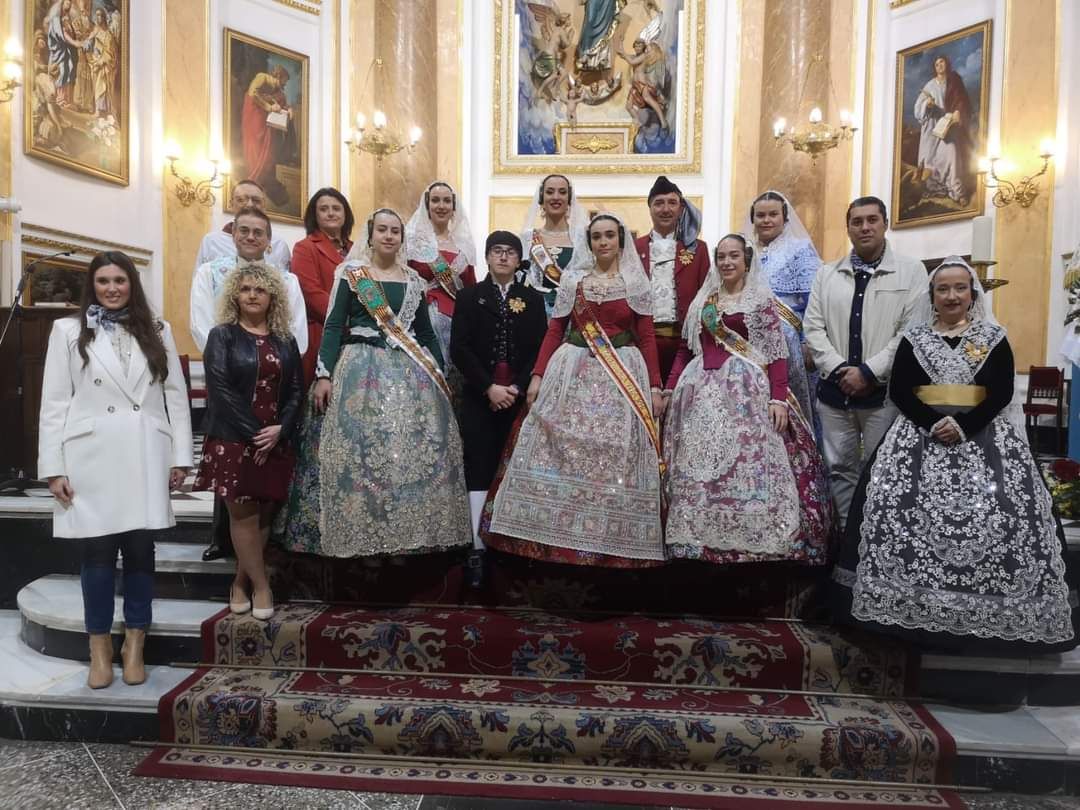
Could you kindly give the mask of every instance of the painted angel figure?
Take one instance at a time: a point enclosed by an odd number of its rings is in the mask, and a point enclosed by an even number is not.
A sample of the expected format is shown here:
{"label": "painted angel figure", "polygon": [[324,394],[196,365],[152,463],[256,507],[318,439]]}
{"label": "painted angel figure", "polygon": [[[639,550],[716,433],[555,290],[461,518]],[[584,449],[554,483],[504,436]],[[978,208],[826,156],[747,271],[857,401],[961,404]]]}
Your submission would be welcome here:
{"label": "painted angel figure", "polygon": [[651,109],[657,116],[661,130],[670,128],[666,117],[667,99],[662,90],[667,78],[667,69],[663,52],[656,41],[662,31],[662,16],[657,16],[645,27],[633,44],[634,54],[630,55],[619,49],[616,53],[632,67],[631,85],[626,104],[627,111],[633,119],[637,120],[639,110]]}
{"label": "painted angel figure", "polygon": [[555,101],[559,94],[559,89],[563,79],[570,75],[564,64],[568,53],[574,43],[575,32],[571,22],[571,14],[560,12],[557,8],[540,3],[531,2],[527,5],[539,26],[540,36],[532,38],[537,54],[532,65],[532,75],[539,83],[537,97],[546,97],[551,101]]}

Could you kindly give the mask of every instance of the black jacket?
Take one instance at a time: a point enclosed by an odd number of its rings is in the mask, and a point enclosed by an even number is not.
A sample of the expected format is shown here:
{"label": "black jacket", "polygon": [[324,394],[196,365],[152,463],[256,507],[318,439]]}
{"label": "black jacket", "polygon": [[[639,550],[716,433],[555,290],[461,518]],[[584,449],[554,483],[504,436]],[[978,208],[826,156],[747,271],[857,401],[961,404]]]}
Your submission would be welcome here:
{"label": "black jacket", "polygon": [[[203,356],[208,397],[204,429],[207,436],[223,440],[250,443],[262,427],[255,416],[251,406],[258,374],[258,353],[254,335],[235,324],[222,324],[213,328],[209,334]],[[295,339],[291,337],[287,341],[271,334],[269,338],[282,363],[282,376],[279,387],[278,415],[282,429],[280,441],[288,441],[297,427],[302,398],[301,359]]]}
{"label": "black jacket", "polygon": [[[451,332],[450,354],[454,364],[466,379],[468,392],[475,396],[483,396],[492,383],[495,361],[493,343],[500,310],[500,295],[490,275],[474,286],[462,289],[457,294]],[[511,311],[513,352],[512,367],[515,382],[523,396],[526,392],[539,349],[547,328],[547,321],[543,297],[539,292],[516,281],[509,287],[509,298],[523,302],[524,308],[519,312]]]}

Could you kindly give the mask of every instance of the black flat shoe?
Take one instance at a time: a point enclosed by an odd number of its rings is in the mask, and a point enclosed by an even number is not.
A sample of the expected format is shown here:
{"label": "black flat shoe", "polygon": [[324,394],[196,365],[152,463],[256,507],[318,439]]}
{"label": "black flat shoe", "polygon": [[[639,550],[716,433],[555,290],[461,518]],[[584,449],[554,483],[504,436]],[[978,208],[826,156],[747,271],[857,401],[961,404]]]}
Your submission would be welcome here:
{"label": "black flat shoe", "polygon": [[220,559],[225,559],[233,556],[231,552],[218,546],[219,545],[212,544],[205,549],[202,554],[202,560],[207,562]]}

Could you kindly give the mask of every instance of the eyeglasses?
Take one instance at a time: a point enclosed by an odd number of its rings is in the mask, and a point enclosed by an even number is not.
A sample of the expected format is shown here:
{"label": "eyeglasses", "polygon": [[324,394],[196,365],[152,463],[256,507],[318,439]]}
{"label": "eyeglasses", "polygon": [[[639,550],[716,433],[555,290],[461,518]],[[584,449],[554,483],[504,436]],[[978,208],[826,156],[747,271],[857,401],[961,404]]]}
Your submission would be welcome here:
{"label": "eyeglasses", "polygon": [[518,256],[518,253],[515,249],[507,247],[494,247],[488,252],[493,256],[497,258],[505,257]]}

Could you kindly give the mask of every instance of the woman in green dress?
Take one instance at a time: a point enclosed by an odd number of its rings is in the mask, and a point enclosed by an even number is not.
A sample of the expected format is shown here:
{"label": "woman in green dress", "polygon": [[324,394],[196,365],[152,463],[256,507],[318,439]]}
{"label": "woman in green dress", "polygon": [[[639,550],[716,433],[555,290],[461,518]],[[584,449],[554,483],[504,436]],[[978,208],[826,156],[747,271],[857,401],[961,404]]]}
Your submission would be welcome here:
{"label": "woman in green dress", "polygon": [[[587,249],[585,233],[587,218],[584,208],[576,203],[572,186],[566,175],[552,174],[541,180],[521,232],[521,239],[527,253],[529,264],[525,280],[526,285],[538,290],[544,297],[547,314],[550,318],[563,271],[568,267],[576,249]],[[539,218],[541,227],[536,227]]]}
{"label": "woman in green dress", "polygon": [[427,283],[404,263],[403,224],[397,212],[380,208],[367,220],[366,242],[358,240],[346,261],[337,269],[331,308],[327,317],[311,397],[312,406],[304,424],[298,464],[289,494],[282,543],[289,550],[335,557],[416,554],[471,544],[470,515],[463,474],[462,448],[442,368],[444,361],[423,300]]}

